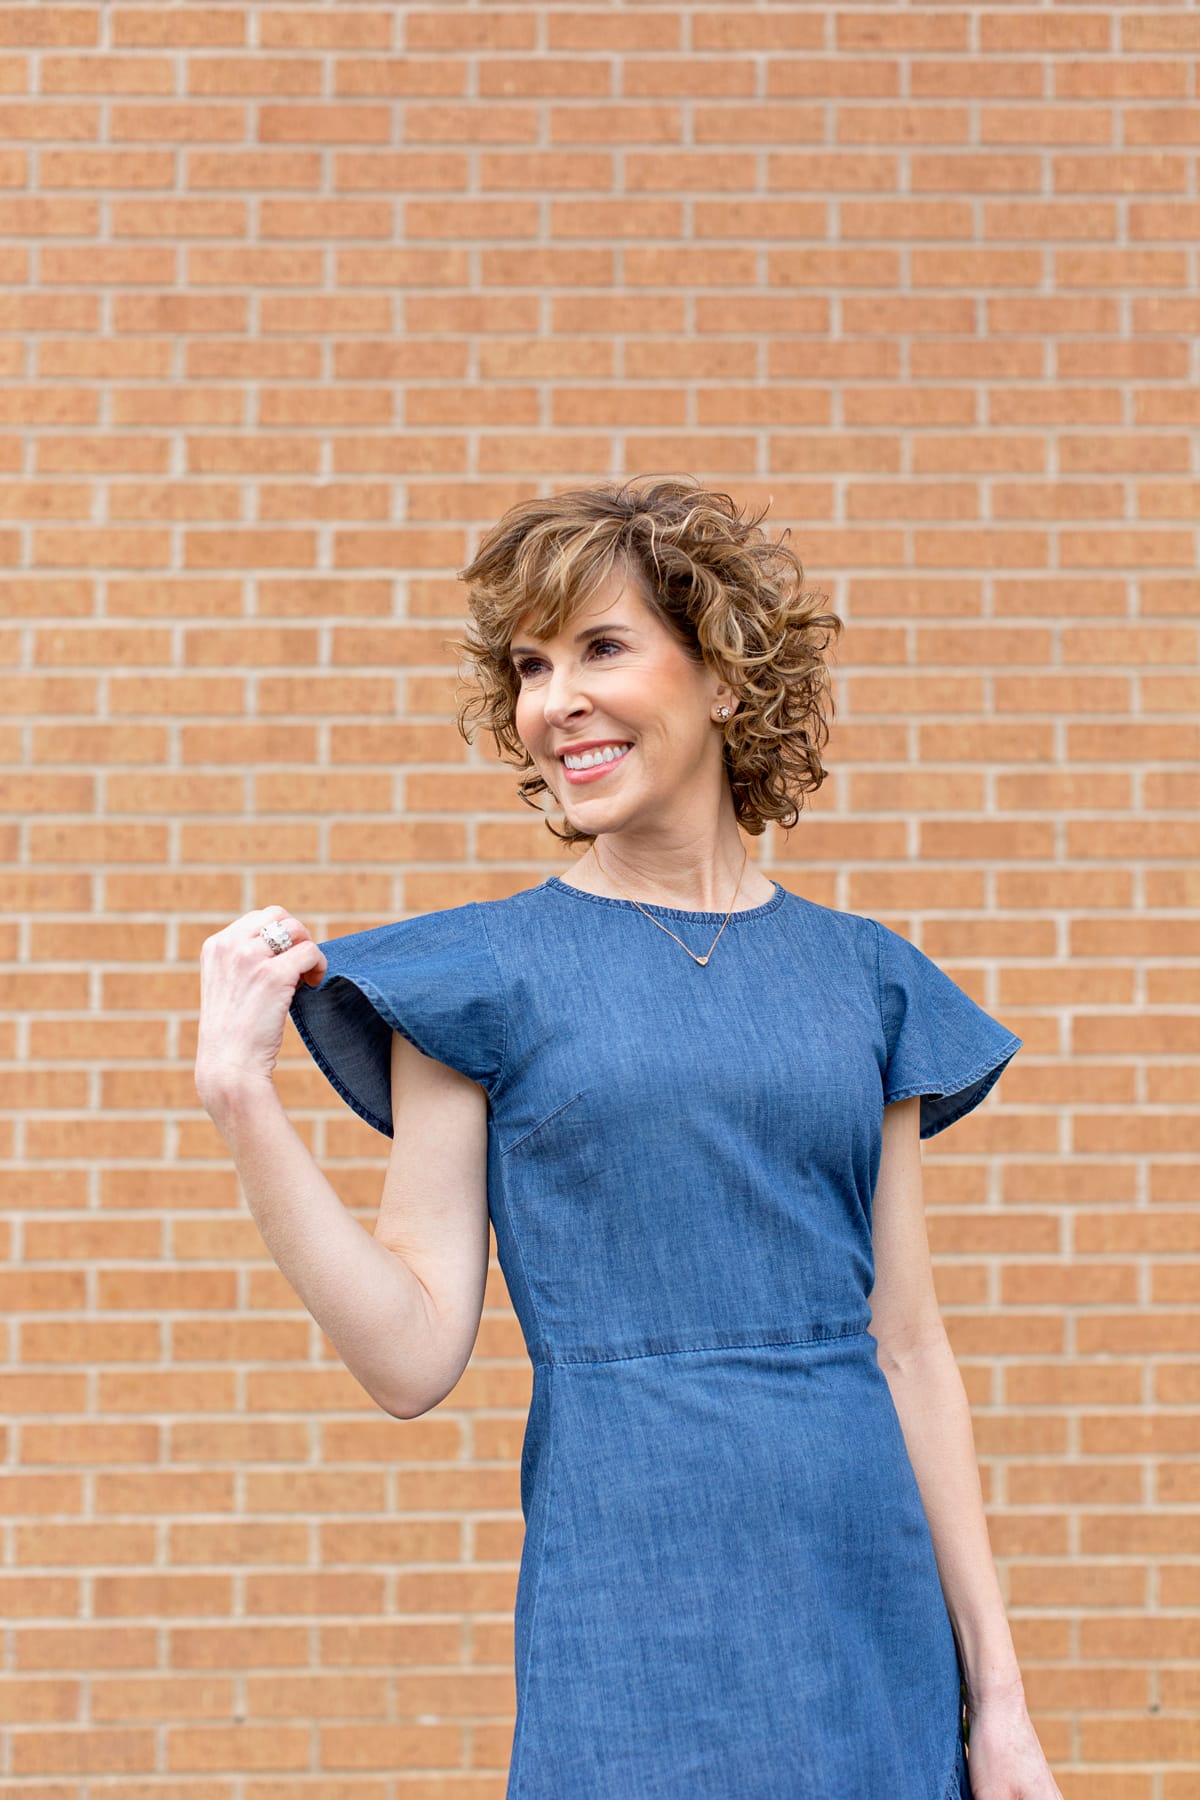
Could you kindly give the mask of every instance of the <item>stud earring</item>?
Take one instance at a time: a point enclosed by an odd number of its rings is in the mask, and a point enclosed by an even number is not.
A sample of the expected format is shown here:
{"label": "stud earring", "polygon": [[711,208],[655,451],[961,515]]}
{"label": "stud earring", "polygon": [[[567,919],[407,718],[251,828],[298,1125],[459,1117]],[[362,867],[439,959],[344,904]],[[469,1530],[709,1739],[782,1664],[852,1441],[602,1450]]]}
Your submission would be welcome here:
{"label": "stud earring", "polygon": [[730,709],[727,707],[721,707],[718,709],[717,716],[722,720],[727,719],[730,715]]}

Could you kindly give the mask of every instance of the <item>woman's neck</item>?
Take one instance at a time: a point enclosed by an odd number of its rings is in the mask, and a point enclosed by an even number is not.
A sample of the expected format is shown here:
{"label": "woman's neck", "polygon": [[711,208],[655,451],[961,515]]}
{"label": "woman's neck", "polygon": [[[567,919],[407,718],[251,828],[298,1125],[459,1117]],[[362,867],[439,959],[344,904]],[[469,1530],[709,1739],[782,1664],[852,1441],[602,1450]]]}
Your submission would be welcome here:
{"label": "woman's neck", "polygon": [[737,867],[730,874],[716,876],[708,881],[668,882],[660,877],[640,877],[623,870],[617,871],[615,880],[590,848],[569,872],[559,874],[559,879],[581,890],[601,897],[634,899],[645,905],[657,905],[724,914],[733,902],[733,912],[748,910],[772,898],[776,886],[746,858],[739,885]]}

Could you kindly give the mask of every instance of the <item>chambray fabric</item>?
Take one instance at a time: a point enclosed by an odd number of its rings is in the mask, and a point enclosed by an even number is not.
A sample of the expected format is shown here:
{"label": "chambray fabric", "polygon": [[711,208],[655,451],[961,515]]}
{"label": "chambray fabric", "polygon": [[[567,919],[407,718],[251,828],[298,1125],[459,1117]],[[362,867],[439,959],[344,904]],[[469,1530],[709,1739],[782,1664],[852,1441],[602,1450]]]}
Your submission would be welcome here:
{"label": "chambray fabric", "polygon": [[[514,1611],[517,1705],[506,1800],[969,1800],[956,1649],[922,1501],[870,1324],[872,1198],[879,1170],[883,1105],[920,1093],[921,1137],[936,1135],[979,1104],[1022,1044],[918,949],[875,919],[819,906],[778,886],[772,899],[732,916],[704,968],[630,902],[589,895],[554,876],[505,900],[459,906],[323,942],[329,967],[320,988],[298,986],[291,1014],[313,1057],[348,1105],[390,1137],[390,1030],[476,1080],[488,1094],[488,1201],[499,1256],[534,1371],[519,1477],[525,1536]],[[724,914],[648,907],[697,954],[706,953]]]}

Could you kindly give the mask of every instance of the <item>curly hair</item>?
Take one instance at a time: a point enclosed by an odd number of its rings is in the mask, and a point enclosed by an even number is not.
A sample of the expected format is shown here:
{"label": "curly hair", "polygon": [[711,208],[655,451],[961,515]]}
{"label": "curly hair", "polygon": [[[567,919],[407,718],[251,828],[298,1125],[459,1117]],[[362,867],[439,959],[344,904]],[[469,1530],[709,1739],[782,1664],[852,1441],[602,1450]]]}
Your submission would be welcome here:
{"label": "curly hair", "polygon": [[[828,595],[802,591],[803,565],[782,539],[773,543],[759,527],[769,502],[755,518],[746,517],[728,494],[706,490],[695,480],[645,477],[526,499],[512,506],[485,535],[472,562],[457,574],[468,586],[471,628],[451,646],[469,659],[478,687],[456,716],[459,733],[470,743],[469,722],[490,730],[501,756],[526,772],[518,785],[521,800],[540,811],[539,797],[549,789],[514,728],[520,680],[508,651],[519,620],[529,613],[531,634],[542,639],[557,633],[615,572],[635,584],[645,602],[691,657],[716,671],[740,699],[725,729],[724,759],[737,820],[752,837],[761,834],[769,820],[795,825],[804,794],[818,788],[827,775],[820,756],[834,708],[824,650],[844,626],[838,615],[814,610]],[[563,844],[592,844],[596,835],[568,827],[561,832],[546,818],[547,829]]]}

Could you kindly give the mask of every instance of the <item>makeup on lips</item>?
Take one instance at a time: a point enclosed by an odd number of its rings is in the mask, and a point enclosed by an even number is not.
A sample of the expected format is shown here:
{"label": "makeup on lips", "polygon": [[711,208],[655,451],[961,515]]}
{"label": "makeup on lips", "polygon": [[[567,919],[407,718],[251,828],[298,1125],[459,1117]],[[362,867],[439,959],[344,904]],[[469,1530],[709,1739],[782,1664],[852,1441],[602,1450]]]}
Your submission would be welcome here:
{"label": "makeup on lips", "polygon": [[[572,784],[582,784],[600,779],[625,759],[633,745],[627,744],[621,745],[611,744],[588,751],[578,753],[582,758],[593,757],[598,759],[585,768],[570,768],[560,755],[559,759],[567,781]],[[576,754],[570,753],[574,761]]]}

